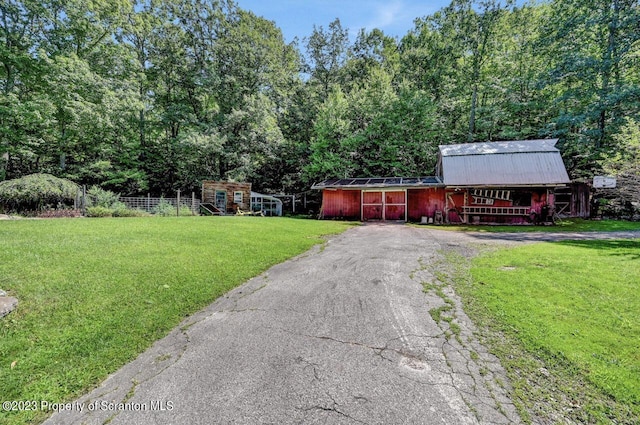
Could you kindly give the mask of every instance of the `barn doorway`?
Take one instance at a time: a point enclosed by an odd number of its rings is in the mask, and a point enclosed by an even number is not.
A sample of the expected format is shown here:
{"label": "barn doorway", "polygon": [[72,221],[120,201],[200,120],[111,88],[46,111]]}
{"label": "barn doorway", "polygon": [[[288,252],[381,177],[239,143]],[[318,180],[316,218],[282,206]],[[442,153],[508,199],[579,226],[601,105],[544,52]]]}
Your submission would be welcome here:
{"label": "barn doorway", "polygon": [[362,221],[375,220],[399,220],[406,221],[406,190],[362,190]]}

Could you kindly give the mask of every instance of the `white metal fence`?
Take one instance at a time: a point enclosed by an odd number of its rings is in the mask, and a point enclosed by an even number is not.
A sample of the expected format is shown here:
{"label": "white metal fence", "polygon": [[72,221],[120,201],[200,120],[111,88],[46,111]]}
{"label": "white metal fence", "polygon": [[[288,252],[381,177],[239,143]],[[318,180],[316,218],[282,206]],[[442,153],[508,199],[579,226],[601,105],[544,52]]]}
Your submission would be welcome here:
{"label": "white metal fence", "polygon": [[[181,208],[187,208],[195,215],[199,215],[200,211],[200,200],[196,198],[195,193],[192,192],[190,196],[181,196],[179,190],[174,198],[158,197],[152,197],[148,195],[145,197],[126,197],[114,195],[113,201],[123,202],[128,208],[141,210],[153,214],[158,212],[158,206],[162,204],[169,204],[178,210],[178,206]],[[87,206],[91,205],[96,199],[87,193],[86,188],[83,187],[78,193],[74,203],[74,209],[81,210],[83,214]]]}
{"label": "white metal fence", "polygon": [[200,200],[196,198],[194,193],[191,197],[183,197],[169,198],[159,197],[161,198],[146,196],[148,197],[120,197],[119,201],[124,203],[129,208],[142,210],[153,214],[161,203],[168,203],[175,207],[182,206],[189,208],[193,214],[199,214],[200,204]]}

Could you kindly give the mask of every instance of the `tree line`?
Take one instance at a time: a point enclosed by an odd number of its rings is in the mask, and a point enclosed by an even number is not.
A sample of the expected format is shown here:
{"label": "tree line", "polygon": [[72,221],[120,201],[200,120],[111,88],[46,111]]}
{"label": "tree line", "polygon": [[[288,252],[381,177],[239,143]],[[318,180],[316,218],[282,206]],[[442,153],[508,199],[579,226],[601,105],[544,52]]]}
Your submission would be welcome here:
{"label": "tree line", "polygon": [[202,179],[232,179],[251,182],[258,191],[292,193],[307,190],[312,182],[325,178],[433,174],[438,144],[556,137],[572,178],[584,178],[616,168],[636,150],[640,107],[640,8],[637,0],[558,0],[520,5],[494,0],[453,0],[450,5],[429,16],[417,17],[413,28],[401,38],[390,37],[381,30],[360,30],[354,41],[338,19],[325,26],[315,26],[310,35],[287,44],[275,23],[240,8],[231,0],[4,0],[0,5],[0,181],[34,173],[46,173],[125,194],[153,193],[159,195],[199,189]]}

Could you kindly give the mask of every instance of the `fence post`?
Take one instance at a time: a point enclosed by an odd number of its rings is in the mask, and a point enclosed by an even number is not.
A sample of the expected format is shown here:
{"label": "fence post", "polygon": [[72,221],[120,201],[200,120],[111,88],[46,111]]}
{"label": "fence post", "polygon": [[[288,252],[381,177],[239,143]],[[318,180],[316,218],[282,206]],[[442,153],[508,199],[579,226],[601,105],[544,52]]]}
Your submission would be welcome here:
{"label": "fence post", "polygon": [[82,199],[81,203],[82,207],[82,215],[85,216],[86,216],[86,185],[83,185],[82,192]]}
{"label": "fence post", "polygon": [[180,208],[180,190],[177,191],[176,206],[176,215],[179,216]]}
{"label": "fence post", "polygon": [[146,207],[147,212],[151,213],[151,209],[150,204],[151,203],[150,198],[150,193],[148,193],[147,200],[147,209]]}
{"label": "fence post", "polygon": [[192,196],[191,209],[192,212],[195,216],[196,211],[195,196],[195,192],[192,192]]}

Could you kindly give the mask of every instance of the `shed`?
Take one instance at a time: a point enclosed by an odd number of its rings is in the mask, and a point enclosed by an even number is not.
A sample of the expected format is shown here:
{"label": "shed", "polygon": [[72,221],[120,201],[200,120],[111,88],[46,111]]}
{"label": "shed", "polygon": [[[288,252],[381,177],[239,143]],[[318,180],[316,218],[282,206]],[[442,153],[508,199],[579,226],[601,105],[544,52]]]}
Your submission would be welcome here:
{"label": "shed", "polygon": [[331,179],[315,184],[311,188],[324,191],[321,218],[334,218],[364,220],[387,220],[478,223],[482,222],[501,223],[516,223],[544,221],[554,212],[555,206],[554,190],[566,186],[570,181],[558,150],[555,146],[557,139],[498,142],[448,145],[440,146],[435,177],[402,177]]}
{"label": "shed", "polygon": [[245,212],[254,211],[252,212],[262,211],[263,214],[269,216],[282,216],[282,201],[273,196],[258,193],[251,191],[251,183],[243,182],[213,181],[202,181],[202,201],[201,205],[210,214],[222,215],[227,214],[234,214],[241,210]]}
{"label": "shed", "polygon": [[234,213],[239,209],[249,211],[251,208],[251,183],[241,182],[215,181],[202,181],[202,206],[210,210],[210,212],[221,214]]}

